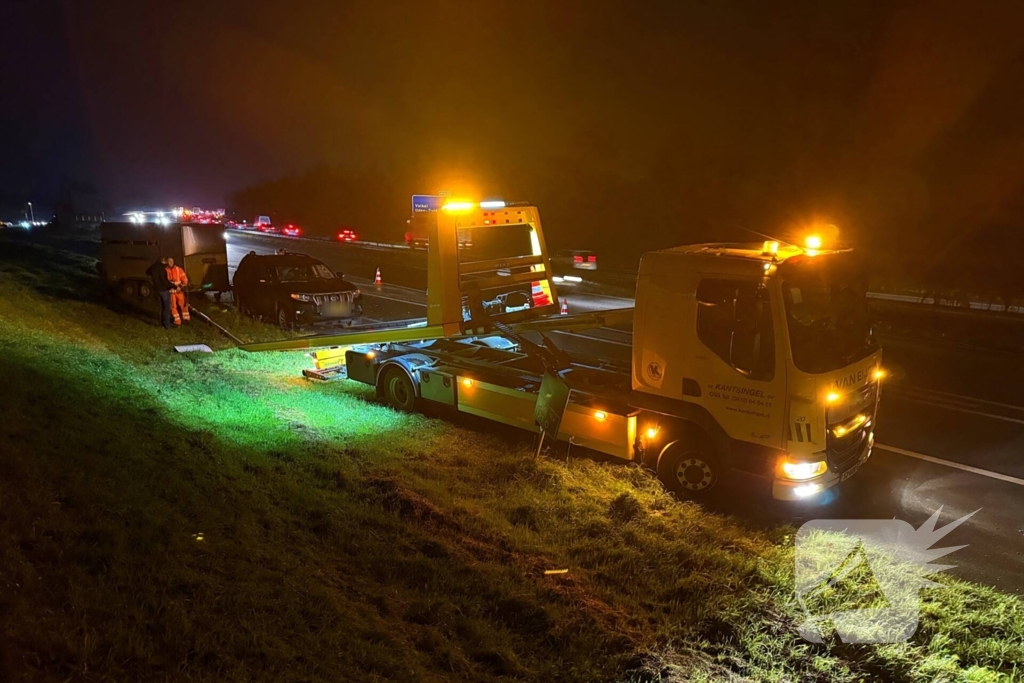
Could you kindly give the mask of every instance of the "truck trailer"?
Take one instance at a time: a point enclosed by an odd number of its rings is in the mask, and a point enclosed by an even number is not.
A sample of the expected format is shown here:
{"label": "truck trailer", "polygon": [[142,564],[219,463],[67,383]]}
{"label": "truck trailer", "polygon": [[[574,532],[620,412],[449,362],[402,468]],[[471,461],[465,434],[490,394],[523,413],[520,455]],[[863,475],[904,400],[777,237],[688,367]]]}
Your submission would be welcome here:
{"label": "truck trailer", "polygon": [[[451,203],[433,215],[428,254],[428,315],[425,323],[410,327],[376,329],[245,346],[252,351],[314,348],[315,367],[304,374],[315,379],[342,377],[374,386],[382,399],[402,412],[430,403],[527,430],[654,469],[667,487],[682,497],[698,499],[715,494],[728,479],[745,479],[777,499],[804,500],[851,477],[871,455],[883,369],[867,311],[864,265],[852,249],[805,248],[771,241],[760,244],[701,244],[657,251],[643,255],[638,273],[635,308],[558,316],[556,292],[537,207]],[[631,361],[571,354],[553,342],[547,332],[632,324]],[[474,243],[504,246],[503,253],[459,250],[458,231],[472,231]]]}
{"label": "truck trailer", "polygon": [[221,293],[230,290],[224,227],[221,223],[181,223],[161,216],[152,218],[140,213],[134,213],[129,221],[117,222],[113,221],[101,223],[101,241],[99,270],[104,283],[125,298],[147,298],[153,295],[152,281],[146,273],[148,268],[162,256],[172,257],[185,271],[189,280],[188,290]]}

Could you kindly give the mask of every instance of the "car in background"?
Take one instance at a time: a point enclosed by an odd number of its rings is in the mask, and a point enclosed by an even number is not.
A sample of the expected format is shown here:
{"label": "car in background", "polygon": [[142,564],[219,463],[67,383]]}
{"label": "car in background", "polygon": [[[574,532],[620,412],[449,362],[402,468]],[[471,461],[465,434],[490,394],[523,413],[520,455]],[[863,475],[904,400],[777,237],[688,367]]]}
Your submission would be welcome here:
{"label": "car in background", "polygon": [[287,223],[281,230],[282,234],[287,236],[294,237],[300,237],[302,233],[302,229],[298,226],[290,223]]}
{"label": "car in background", "polygon": [[363,309],[362,294],[358,288],[335,273],[321,261],[305,254],[286,252],[282,254],[259,254],[251,253],[243,258],[235,271],[233,283],[234,298],[241,313],[260,319],[271,321],[285,328],[307,325],[350,325],[358,321]]}
{"label": "car in background", "polygon": [[355,242],[358,240],[358,236],[356,232],[349,228],[344,228],[339,231],[336,236],[337,240],[341,242]]}
{"label": "car in background", "polygon": [[552,258],[553,263],[571,265],[572,268],[582,270],[597,270],[597,256],[593,251],[587,250],[563,250],[558,252],[556,256]]}
{"label": "car in background", "polygon": [[277,234],[281,231],[272,224],[270,217],[266,215],[259,215],[254,221],[253,225],[257,231],[265,233]]}

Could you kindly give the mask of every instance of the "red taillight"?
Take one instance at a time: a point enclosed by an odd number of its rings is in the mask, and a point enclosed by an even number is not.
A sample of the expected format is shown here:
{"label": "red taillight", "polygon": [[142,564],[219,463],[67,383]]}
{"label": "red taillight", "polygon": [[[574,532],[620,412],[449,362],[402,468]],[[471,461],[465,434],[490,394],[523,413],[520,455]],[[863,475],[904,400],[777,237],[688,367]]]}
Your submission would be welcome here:
{"label": "red taillight", "polygon": [[575,263],[581,263],[583,262],[583,258],[581,255],[577,255],[573,257],[574,264]]}
{"label": "red taillight", "polygon": [[597,259],[596,260],[596,255],[592,255],[588,256],[587,261],[590,263],[596,263]]}

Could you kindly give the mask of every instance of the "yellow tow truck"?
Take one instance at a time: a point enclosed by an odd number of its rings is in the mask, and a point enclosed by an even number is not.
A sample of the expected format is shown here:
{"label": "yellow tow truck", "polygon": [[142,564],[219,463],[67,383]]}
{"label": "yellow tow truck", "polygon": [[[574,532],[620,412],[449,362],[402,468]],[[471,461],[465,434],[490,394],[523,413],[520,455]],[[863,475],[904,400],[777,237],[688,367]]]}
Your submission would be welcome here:
{"label": "yellow tow truck", "polygon": [[[701,244],[646,253],[641,260],[634,308],[561,316],[538,208],[502,202],[450,202],[429,217],[428,310],[426,322],[242,346],[251,351],[314,349],[315,367],[304,374],[317,379],[343,377],[375,386],[381,399],[406,412],[429,402],[535,432],[545,436],[654,468],[666,486],[681,496],[698,499],[720,490],[727,479],[749,479],[779,500],[806,499],[852,476],[871,454],[881,380],[881,355],[868,319],[864,270],[854,250],[802,247],[771,241],[760,244]],[[626,325],[632,324],[631,362],[572,354],[554,344],[546,332]],[[459,249],[459,234],[472,233],[473,250]]]}

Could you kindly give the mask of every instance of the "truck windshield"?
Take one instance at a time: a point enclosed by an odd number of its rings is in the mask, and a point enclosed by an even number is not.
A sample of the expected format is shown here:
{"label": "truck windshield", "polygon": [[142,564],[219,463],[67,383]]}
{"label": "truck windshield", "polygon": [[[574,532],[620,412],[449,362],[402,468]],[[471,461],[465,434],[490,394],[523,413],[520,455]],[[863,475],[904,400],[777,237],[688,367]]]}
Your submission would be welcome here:
{"label": "truck windshield", "polygon": [[805,372],[818,373],[834,371],[864,358],[877,350],[867,306],[867,277],[863,264],[850,253],[791,258],[780,269],[787,321],[794,360],[797,367]]}
{"label": "truck windshield", "polygon": [[319,279],[334,279],[335,276],[327,266],[320,264],[312,264],[308,265],[300,265],[280,266],[276,269],[279,282],[284,282],[307,281]]}

